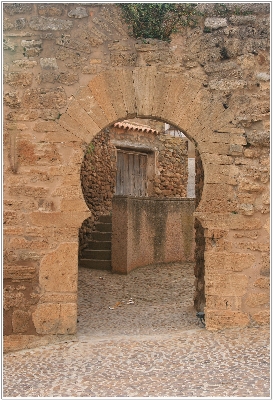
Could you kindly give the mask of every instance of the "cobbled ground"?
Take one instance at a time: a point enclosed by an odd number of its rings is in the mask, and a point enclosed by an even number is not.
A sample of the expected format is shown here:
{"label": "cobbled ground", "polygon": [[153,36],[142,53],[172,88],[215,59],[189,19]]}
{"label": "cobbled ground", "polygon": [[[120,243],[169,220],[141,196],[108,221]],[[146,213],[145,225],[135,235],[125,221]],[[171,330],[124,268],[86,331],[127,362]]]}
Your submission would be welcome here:
{"label": "cobbled ground", "polygon": [[270,398],[270,336],[268,327],[236,328],[214,332],[209,332],[198,322],[192,305],[194,288],[193,264],[160,265],[140,268],[127,275],[119,275],[106,271],[101,271],[79,268],[79,293],[78,332],[76,340],[5,354],[3,364],[3,397],[19,397],[23,398],[36,397],[86,397],[122,397],[174,397],[178,398],[193,397],[203,397]]}

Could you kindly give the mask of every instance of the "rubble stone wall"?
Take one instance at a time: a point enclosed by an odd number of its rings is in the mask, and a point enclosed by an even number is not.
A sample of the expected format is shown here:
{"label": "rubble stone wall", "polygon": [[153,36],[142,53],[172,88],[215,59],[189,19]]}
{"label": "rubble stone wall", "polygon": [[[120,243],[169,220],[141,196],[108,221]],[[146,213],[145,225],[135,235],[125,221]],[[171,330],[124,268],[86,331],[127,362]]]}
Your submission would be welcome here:
{"label": "rubble stone wall", "polygon": [[54,340],[60,335],[73,334],[76,330],[78,232],[81,225],[91,214],[84,200],[80,180],[80,170],[87,147],[97,133],[118,121],[131,118],[154,118],[179,128],[195,143],[201,157],[204,170],[204,185],[201,200],[195,213],[204,230],[206,240],[204,256],[207,329],[269,323],[269,183],[270,163],[269,159],[270,21],[270,5],[266,3],[243,3],[239,13],[237,3],[227,4],[223,15],[216,12],[212,3],[198,6],[208,15],[200,18],[195,28],[187,27],[173,36],[170,43],[156,40],[136,40],[130,37],[116,4],[30,3],[7,3],[3,5],[4,53],[4,111],[3,156],[4,190],[4,293],[5,349],[24,348]]}

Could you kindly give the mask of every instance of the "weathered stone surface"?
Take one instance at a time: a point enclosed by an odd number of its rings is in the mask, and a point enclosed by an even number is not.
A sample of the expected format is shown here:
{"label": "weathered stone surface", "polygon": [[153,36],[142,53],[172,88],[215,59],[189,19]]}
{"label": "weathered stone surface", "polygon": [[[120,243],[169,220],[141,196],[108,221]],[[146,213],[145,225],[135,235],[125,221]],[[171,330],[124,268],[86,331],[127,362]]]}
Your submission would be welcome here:
{"label": "weathered stone surface", "polygon": [[76,8],[71,10],[68,14],[68,17],[73,18],[79,19],[83,18],[88,17],[88,15],[86,9],[83,7],[76,7]]}
{"label": "weathered stone surface", "polygon": [[4,11],[9,15],[11,15],[25,13],[29,14],[31,12],[32,8],[32,4],[24,3],[10,3],[4,5]]}
{"label": "weathered stone surface", "polygon": [[205,257],[206,265],[208,270],[212,273],[219,271],[240,272],[244,270],[252,267],[255,261],[254,255],[250,253],[238,253],[216,252],[218,253],[212,252],[206,252]]}
{"label": "weathered stone surface", "polygon": [[42,303],[77,303],[77,294],[75,293],[54,293],[46,292],[41,296],[40,301]]}
{"label": "weathered stone surface", "polygon": [[80,227],[83,220],[87,218],[90,214],[89,212],[77,211],[75,212],[34,212],[30,214],[30,219],[33,224],[39,226],[49,227],[53,225],[53,226],[58,227]]}
{"label": "weathered stone surface", "polygon": [[29,22],[29,27],[34,30],[42,30],[40,31],[51,30],[55,31],[58,30],[67,30],[71,28],[72,28],[73,24],[71,21],[60,19],[50,17],[46,17],[43,16],[39,17],[32,17]]}
{"label": "weathered stone surface", "polygon": [[268,147],[270,142],[270,136],[269,132],[265,131],[263,132],[248,132],[247,135],[247,143],[251,145],[251,146],[264,147]]}
{"label": "weathered stone surface", "polygon": [[15,310],[12,315],[12,321],[13,333],[23,333],[28,331],[30,320],[30,313],[25,311],[19,310]]}
{"label": "weathered stone surface", "polygon": [[36,275],[36,267],[26,266],[15,265],[13,266],[5,266],[4,271],[4,279],[22,280],[31,279]]}
{"label": "weathered stone surface", "polygon": [[247,288],[248,284],[248,277],[242,274],[222,273],[211,274],[206,277],[205,288],[207,295],[218,295],[220,294],[224,296],[241,296],[246,293]]}
{"label": "weathered stone surface", "polygon": [[44,69],[57,69],[58,67],[57,63],[55,58],[40,58],[40,64],[43,70]]}
{"label": "weathered stone surface", "polygon": [[56,17],[62,15],[62,5],[60,4],[38,4],[38,14],[42,16],[49,17]]}
{"label": "weathered stone surface", "polygon": [[226,18],[220,18],[214,17],[216,18],[206,18],[205,23],[205,27],[214,30],[225,27],[227,26],[227,22]]}
{"label": "weathered stone surface", "polygon": [[78,243],[61,243],[54,252],[47,254],[43,259],[41,263],[40,269],[39,280],[42,290],[48,292],[76,292],[77,288],[77,263]]}
{"label": "weathered stone surface", "polygon": [[22,68],[33,68],[37,65],[37,61],[31,60],[19,59],[21,60],[14,60],[13,63],[14,65],[19,67]]}
{"label": "weathered stone surface", "polygon": [[54,334],[58,333],[58,329],[60,317],[60,304],[48,303],[44,303],[38,305],[35,311],[32,315],[33,322],[37,333],[40,334]]}
{"label": "weathered stone surface", "polygon": [[269,289],[270,283],[270,278],[268,277],[260,277],[262,278],[258,278],[254,283],[254,286],[262,289]]}
{"label": "weathered stone surface", "polygon": [[270,324],[270,310],[263,310],[251,315],[253,319],[257,324],[262,325],[266,325]]}
{"label": "weathered stone surface", "polygon": [[245,301],[247,306],[253,308],[258,307],[262,305],[267,305],[269,306],[270,299],[270,295],[268,291],[267,293],[252,293],[247,296],[246,301]]}
{"label": "weathered stone surface", "polygon": [[243,327],[248,326],[249,322],[249,318],[247,314],[239,311],[223,310],[220,311],[216,310],[205,310],[206,318],[206,328],[209,330],[215,330],[222,329],[230,327]]}
{"label": "weathered stone surface", "polygon": [[60,108],[66,106],[67,100],[66,93],[62,87],[58,87],[55,89],[27,89],[24,94],[22,100],[22,106],[28,108]]}
{"label": "weathered stone surface", "polygon": [[9,84],[9,85],[17,87],[27,87],[31,85],[32,83],[33,78],[33,74],[32,73],[16,72],[11,72],[4,75],[5,81],[5,83]]}
{"label": "weathered stone surface", "polygon": [[63,335],[66,334],[75,334],[77,329],[77,306],[76,301],[75,303],[71,303],[61,304],[60,307],[60,323],[58,327],[58,333]]}
{"label": "weathered stone surface", "polygon": [[[137,112],[149,115],[176,126],[192,139],[201,155],[196,155],[196,172],[197,240],[196,267],[198,295],[194,305],[202,309],[207,295],[206,325],[222,328],[217,317],[227,311],[238,313],[225,315],[224,326],[240,326],[240,318],[258,324],[269,320],[265,304],[257,304],[254,309],[246,304],[248,295],[267,292],[270,269],[268,249],[270,229],[270,174],[269,136],[270,126],[269,110],[270,82],[270,5],[247,3],[242,5],[242,15],[238,15],[237,5],[228,5],[227,15],[211,14],[212,8],[206,6],[206,17],[200,16],[199,28],[181,30],[173,35],[170,42],[150,40],[145,43],[128,36],[114,4],[100,5],[43,3],[34,5],[25,3],[10,3],[3,6],[4,52],[4,165],[5,183],[4,246],[5,275],[14,285],[16,280],[32,285],[37,285],[39,271],[38,264],[62,243],[77,243],[80,224],[85,235],[89,234],[94,222],[100,213],[110,211],[115,182],[116,159],[110,141],[103,142],[99,131],[124,118],[136,118]],[[186,169],[184,150],[178,151],[174,140],[163,152],[151,136],[148,158],[153,154],[153,166],[162,168],[149,184],[156,196],[184,196]],[[12,308],[32,313],[28,297],[9,288],[4,292],[9,315],[9,333],[12,333]],[[102,167],[90,171],[87,160],[83,161],[84,154],[95,134],[98,158],[103,159]],[[72,306],[66,310],[59,307],[60,332],[73,331],[75,324],[75,311]],[[58,292],[47,292],[46,304],[75,304],[74,296],[58,297]],[[92,182],[93,194],[86,192],[92,211],[87,211],[80,185],[80,173],[84,182]],[[19,345],[29,346],[33,338],[28,342],[18,330],[21,340],[10,340],[17,349]],[[211,292],[204,294],[204,274]],[[120,141],[128,144],[128,138],[123,131]],[[248,278],[246,287],[240,276],[243,272]],[[181,169],[179,177],[175,175],[173,167],[178,168],[178,163]],[[32,333],[34,328],[31,321],[27,333]],[[48,58],[57,60],[47,64],[44,60]],[[220,312],[214,321],[214,311]],[[224,284],[227,276],[231,283]],[[140,132],[138,140],[144,140]]]}

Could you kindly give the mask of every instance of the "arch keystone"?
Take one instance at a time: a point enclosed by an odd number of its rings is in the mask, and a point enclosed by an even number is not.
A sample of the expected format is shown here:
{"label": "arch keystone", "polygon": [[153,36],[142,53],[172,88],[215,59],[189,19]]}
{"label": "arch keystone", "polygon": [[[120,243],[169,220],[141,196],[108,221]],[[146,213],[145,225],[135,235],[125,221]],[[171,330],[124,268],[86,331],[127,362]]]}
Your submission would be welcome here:
{"label": "arch keystone", "polygon": [[153,102],[155,86],[156,67],[136,67],[133,72],[133,83],[135,91],[136,96],[136,100],[137,112],[138,116],[152,117]]}

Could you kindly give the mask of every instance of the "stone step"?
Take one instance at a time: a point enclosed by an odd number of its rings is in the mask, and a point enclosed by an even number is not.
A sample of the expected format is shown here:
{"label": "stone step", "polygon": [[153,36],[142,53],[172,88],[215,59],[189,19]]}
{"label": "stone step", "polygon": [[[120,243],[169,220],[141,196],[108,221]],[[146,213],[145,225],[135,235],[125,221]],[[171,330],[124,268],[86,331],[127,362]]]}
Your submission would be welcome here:
{"label": "stone step", "polygon": [[79,265],[80,267],[84,267],[92,269],[105,270],[110,270],[112,269],[110,260],[96,260],[84,259],[80,259],[79,261]]}
{"label": "stone step", "polygon": [[86,259],[101,260],[110,260],[111,262],[111,250],[84,250],[82,254],[82,258]]}
{"label": "stone step", "polygon": [[87,246],[86,250],[111,250],[111,241],[95,241],[89,240],[87,243],[88,247]]}
{"label": "stone step", "polygon": [[102,215],[99,217],[99,221],[102,223],[112,223],[112,216],[110,215]]}
{"label": "stone step", "polygon": [[97,223],[95,226],[96,231],[101,232],[110,232],[111,234],[112,230],[112,224],[110,223]]}
{"label": "stone step", "polygon": [[108,242],[112,240],[111,239],[112,233],[110,232],[98,232],[94,231],[96,232],[92,232],[91,237],[92,240],[97,241],[104,241]]}

